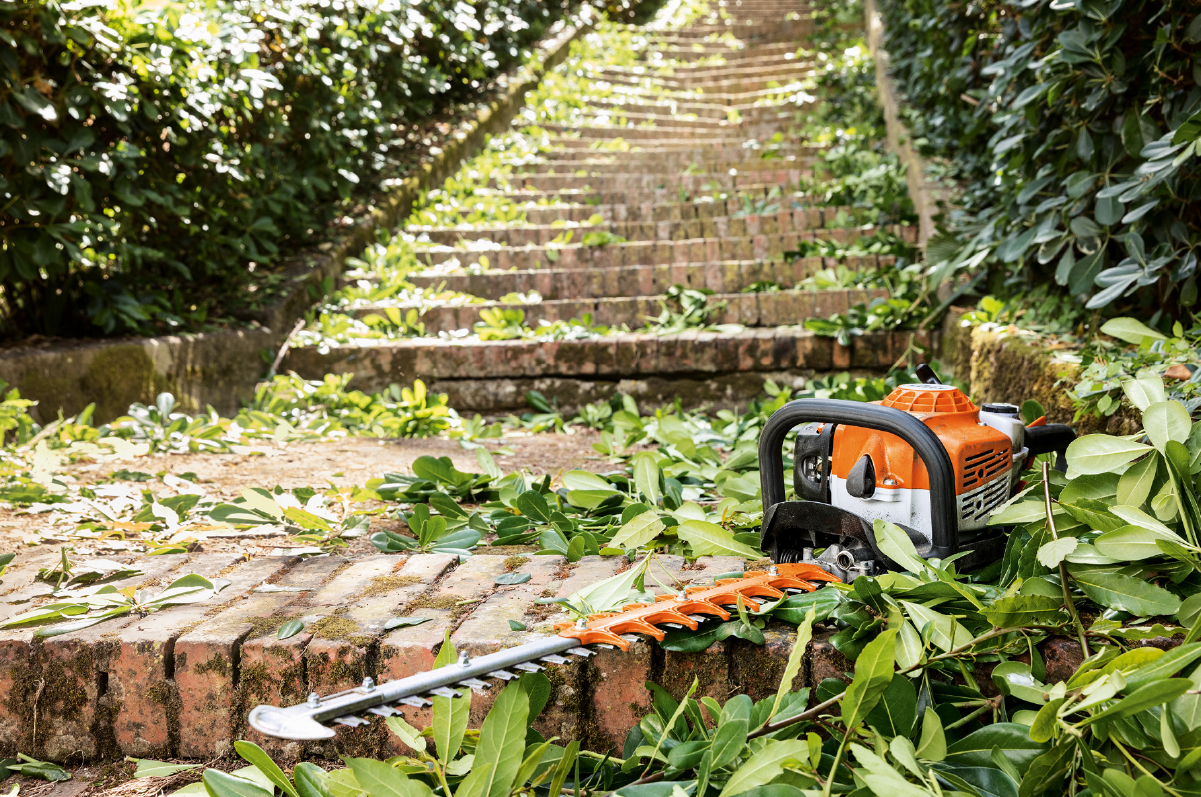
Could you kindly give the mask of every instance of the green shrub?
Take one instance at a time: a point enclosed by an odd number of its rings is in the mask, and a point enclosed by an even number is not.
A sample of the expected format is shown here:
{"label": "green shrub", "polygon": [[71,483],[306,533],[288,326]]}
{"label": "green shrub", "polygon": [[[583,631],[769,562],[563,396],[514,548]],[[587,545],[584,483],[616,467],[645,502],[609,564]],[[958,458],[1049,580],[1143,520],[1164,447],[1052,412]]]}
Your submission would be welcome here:
{"label": "green shrub", "polygon": [[1159,320],[1182,316],[1197,298],[1196,249],[1201,239],[1201,220],[1195,211],[1199,188],[1196,148],[1201,126],[1198,54],[1201,25],[1195,6],[1181,1],[1112,0],[942,3],[931,0],[881,0],[893,73],[909,107],[908,120],[926,153],[951,158],[954,176],[964,182],[963,211],[950,219],[954,240],[935,247],[933,259],[945,260],[948,270],[987,264],[993,270],[993,290],[1015,294],[1039,283],[1055,284],[1089,308]]}
{"label": "green shrub", "polygon": [[426,151],[430,117],[456,99],[471,96],[499,70],[525,57],[525,50],[563,13],[566,3],[531,0],[439,0],[417,3],[304,0],[226,0],[150,9],[137,4],[0,0],[0,274],[8,335],[149,332],[182,325],[195,327],[214,314],[226,314],[254,300],[265,267],[300,245],[318,238],[354,195],[378,189],[405,149]]}

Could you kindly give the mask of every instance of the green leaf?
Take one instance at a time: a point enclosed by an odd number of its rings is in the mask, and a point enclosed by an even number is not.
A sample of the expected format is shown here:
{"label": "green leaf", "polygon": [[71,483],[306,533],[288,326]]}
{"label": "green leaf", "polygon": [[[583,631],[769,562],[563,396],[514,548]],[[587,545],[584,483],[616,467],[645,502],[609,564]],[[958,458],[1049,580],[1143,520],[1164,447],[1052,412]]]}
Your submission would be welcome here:
{"label": "green leaf", "polygon": [[1058,712],[1061,706],[1066,702],[1066,698],[1058,698],[1045,703],[1039,710],[1030,728],[1029,734],[1031,739],[1036,742],[1049,742],[1053,738],[1055,730],[1059,725]]}
{"label": "green leaf", "polygon": [[1182,444],[1187,441],[1192,425],[1188,410],[1180,402],[1172,400],[1158,402],[1149,406],[1143,414],[1143,425],[1149,440],[1159,451],[1165,451],[1168,441],[1175,441]]}
{"label": "green leaf", "polygon": [[1027,726],[1015,723],[994,723],[976,731],[950,745],[944,760],[948,763],[964,766],[983,767],[991,766],[992,749],[997,748],[1020,771],[1028,767],[1037,756],[1047,749],[1047,745],[1030,740]]}
{"label": "green leaf", "polygon": [[328,776],[320,767],[309,762],[300,762],[294,767],[293,772],[294,785],[300,797],[332,797],[327,785]]}
{"label": "green leaf", "polygon": [[768,783],[783,772],[785,762],[792,760],[803,761],[808,759],[808,742],[803,740],[776,741],[771,739],[765,746],[746,761],[733,773],[718,797],[732,797]]}
{"label": "green leaf", "polygon": [[[480,797],[506,797],[513,785],[524,754],[527,720],[529,712],[529,698],[519,682],[512,682],[501,691],[483,723],[475,752],[476,760],[492,763],[487,770],[473,770],[459,787],[471,791],[478,788]],[[468,784],[474,780],[482,782],[482,788],[475,784]]]}
{"label": "green leaf", "polygon": [[1059,610],[1063,603],[1062,599],[1036,595],[1015,595],[998,599],[986,605],[981,613],[987,621],[997,628],[1013,628],[1057,622],[1065,618]]}
{"label": "green leaf", "polygon": [[842,721],[849,728],[853,728],[863,721],[882,696],[893,676],[896,629],[887,629],[866,645],[856,660],[854,677],[841,703]]}
{"label": "green leaf", "polygon": [[584,470],[572,470],[563,474],[562,481],[567,489],[573,491],[598,491],[612,493],[618,491],[613,485],[601,476]]}
{"label": "green leaf", "polygon": [[609,543],[612,547],[636,550],[648,544],[657,537],[666,529],[662,520],[656,512],[649,510],[636,515],[621,527]]}
{"label": "green leaf", "polygon": [[205,769],[202,779],[205,789],[211,797],[272,797],[272,792],[247,779],[214,769]]}
{"label": "green leaf", "polygon": [[1075,550],[1080,541],[1073,537],[1061,537],[1051,540],[1040,547],[1037,554],[1037,558],[1042,565],[1048,568],[1055,568],[1070,554]]}
{"label": "green leaf", "polygon": [[1103,434],[1093,434],[1080,437],[1067,446],[1067,460],[1070,467],[1083,474],[1097,474],[1113,472],[1152,449],[1147,445]]}
{"label": "green leaf", "polygon": [[740,755],[744,752],[749,728],[748,721],[745,717],[738,717],[719,724],[710,747],[711,753],[711,760],[713,768],[720,768],[729,765]]}
{"label": "green leaf", "polygon": [[514,620],[510,619],[508,622],[510,630],[517,631],[525,631],[529,629],[524,623]]}
{"label": "green leaf", "polygon": [[1068,569],[1073,578],[1089,598],[1103,606],[1141,616],[1174,615],[1180,609],[1181,600],[1165,589],[1140,579],[1118,573],[1072,566]]}
{"label": "green leaf", "polygon": [[301,632],[304,628],[304,622],[298,619],[294,619],[283,624],[279,629],[277,633],[277,638],[281,639],[287,639]]}
{"label": "green leaf", "polygon": [[1116,497],[1117,502],[1124,505],[1141,506],[1147,501],[1153,487],[1158,470],[1159,457],[1155,456],[1148,456],[1130,466],[1120,477]]}
{"label": "green leaf", "polygon": [[880,519],[875,519],[873,526],[877,544],[881,552],[902,568],[913,573],[921,573],[924,568],[924,562],[918,554],[912,541],[904,531],[898,526]]}
{"label": "green leaf", "polygon": [[385,762],[366,758],[346,758],[345,762],[351,770],[359,786],[371,797],[432,797],[432,792],[424,782],[406,776]]}
{"label": "green leaf", "polygon": [[1143,684],[1101,711],[1093,714],[1078,724],[1082,727],[1103,719],[1112,720],[1133,715],[1176,699],[1192,688],[1192,682],[1185,678],[1171,678]]}
{"label": "green leaf", "polygon": [[[793,682],[803,663],[812,634],[812,626],[816,614],[815,609],[811,607],[806,617],[798,629],[798,633],[788,660],[768,718],[774,717],[779,711],[785,696],[792,691]],[[717,756],[715,755],[715,766],[722,766],[716,763]]]}
{"label": "green leaf", "polygon": [[177,764],[148,759],[132,759],[126,759],[137,763],[133,778],[154,777],[166,777],[182,771],[194,769],[203,765],[199,764]]}
{"label": "green leaf", "polygon": [[632,459],[633,472],[636,488],[650,506],[655,506],[661,501],[663,496],[660,486],[660,469],[657,455],[650,452],[641,452]]}
{"label": "green leaf", "polygon": [[908,737],[912,732],[917,719],[917,693],[912,681],[906,677],[897,675],[893,677],[885,689],[879,702],[864,718],[867,726],[876,730],[887,738],[895,736]]}
{"label": "green leaf", "polygon": [[919,758],[930,761],[942,761],[945,757],[947,750],[944,731],[941,720],[933,708],[927,706],[924,715],[920,740],[916,752]]}
{"label": "green leaf", "polygon": [[433,618],[425,617],[395,617],[388,620],[384,626],[385,631],[400,627],[413,626],[418,625],[431,620]]}
{"label": "green leaf", "polygon": [[1163,401],[1167,398],[1162,378],[1156,377],[1142,377],[1123,381],[1121,385],[1124,395],[1142,412],[1153,404]]}
{"label": "green leaf", "polygon": [[234,744],[236,753],[246,761],[257,768],[272,784],[291,797],[298,797],[297,792],[288,778],[281,769],[266,752],[254,743],[238,739]]}
{"label": "green leaf", "polygon": [[1140,345],[1145,341],[1167,340],[1165,336],[1148,327],[1137,319],[1126,317],[1113,318],[1103,324],[1100,329],[1102,333],[1135,345]]}
{"label": "green leaf", "polygon": [[494,579],[495,584],[500,585],[514,585],[526,583],[531,580],[531,574],[522,572],[503,573]]}
{"label": "green leaf", "polygon": [[468,724],[473,692],[469,689],[461,689],[459,699],[440,696],[433,696],[432,719],[433,739],[439,760],[445,765],[455,758],[461,746]]}
{"label": "green leaf", "polygon": [[1160,540],[1178,545],[1184,542],[1177,535],[1153,530],[1133,525],[1127,525],[1097,537],[1094,544],[1098,551],[1105,556],[1115,559],[1136,561],[1162,555],[1162,551],[1159,545]]}
{"label": "green leaf", "polygon": [[748,559],[757,559],[761,557],[761,553],[744,544],[735,541],[733,534],[717,524],[698,520],[688,520],[677,526],[677,534],[680,539],[689,543],[695,556],[741,556]]}
{"label": "green leaf", "polygon": [[1195,642],[1171,649],[1153,661],[1142,665],[1136,668],[1126,676],[1128,690],[1137,688],[1147,683],[1173,677],[1181,670],[1190,666],[1201,659],[1201,643]]}

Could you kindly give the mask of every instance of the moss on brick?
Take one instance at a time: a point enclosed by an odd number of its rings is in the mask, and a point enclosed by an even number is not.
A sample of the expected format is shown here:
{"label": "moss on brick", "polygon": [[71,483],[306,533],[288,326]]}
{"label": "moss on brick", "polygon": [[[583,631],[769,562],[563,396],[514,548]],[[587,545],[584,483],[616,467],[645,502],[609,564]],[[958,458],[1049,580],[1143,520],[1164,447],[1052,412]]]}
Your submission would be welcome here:
{"label": "moss on brick", "polygon": [[363,592],[361,598],[372,597],[399,589],[408,586],[423,583],[421,578],[416,576],[406,576],[386,575],[373,578]]}
{"label": "moss on brick", "polygon": [[192,671],[197,674],[213,673],[218,675],[223,678],[229,677],[231,669],[230,663],[224,654],[218,653],[205,662],[194,666]]}
{"label": "moss on brick", "polygon": [[317,638],[336,640],[346,640],[361,634],[361,630],[357,623],[340,617],[325,617],[311,624],[308,630]]}
{"label": "moss on brick", "polygon": [[528,562],[528,558],[522,555],[508,556],[503,562],[506,572],[514,572],[523,566]]}

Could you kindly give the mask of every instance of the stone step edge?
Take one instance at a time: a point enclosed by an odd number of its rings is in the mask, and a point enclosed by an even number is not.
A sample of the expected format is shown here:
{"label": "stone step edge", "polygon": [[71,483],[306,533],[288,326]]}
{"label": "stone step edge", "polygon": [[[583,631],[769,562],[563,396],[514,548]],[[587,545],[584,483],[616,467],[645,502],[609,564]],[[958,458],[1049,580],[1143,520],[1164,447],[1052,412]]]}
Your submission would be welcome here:
{"label": "stone step edge", "polygon": [[[410,311],[418,311],[417,322],[423,325],[426,335],[472,329],[482,319],[484,310],[521,311],[525,326],[536,328],[541,322],[568,321],[590,315],[594,325],[613,327],[625,326],[635,329],[658,317],[667,298],[664,294],[650,296],[555,299],[530,303],[492,301],[472,304],[403,304],[388,306],[373,305],[355,308],[352,315],[360,319],[387,314],[389,309],[399,310],[406,318]],[[826,318],[836,313],[845,313],[855,305],[889,297],[889,291],[882,289],[835,289],[819,290],[794,288],[774,291],[726,293],[715,293],[708,296],[708,304],[715,309],[710,319],[713,324],[740,324],[751,327],[797,324],[808,318]]]}
{"label": "stone step edge", "polygon": [[847,244],[878,232],[892,233],[912,243],[914,227],[892,225],[865,227],[827,227],[723,237],[719,236],[689,240],[649,240],[588,246],[572,243],[557,246],[532,246],[510,247],[498,244],[494,247],[475,249],[447,247],[414,252],[417,263],[435,266],[453,261],[476,263],[487,257],[487,268],[503,271],[544,269],[599,268],[626,265],[667,265],[681,263],[706,263],[739,260],[784,258],[789,252],[796,252],[802,243],[822,241]]}
{"label": "stone step edge", "polygon": [[371,392],[383,390],[391,383],[461,378],[565,377],[630,377],[805,369],[823,371],[852,368],[887,369],[915,344],[930,348],[936,345],[937,332],[922,331],[873,332],[851,338],[849,347],[796,326],[749,329],[731,334],[693,330],[671,335],[625,332],[578,340],[508,340],[502,341],[406,339],[362,342],[354,345],[293,346],[285,357],[280,370],[294,372],[306,379],[321,379],[326,374],[356,374],[356,389]]}
{"label": "stone step edge", "polygon": [[[716,215],[690,219],[670,219],[658,221],[622,220],[606,220],[595,224],[573,223],[564,224],[544,223],[497,227],[406,227],[405,232],[419,237],[426,236],[431,242],[452,247],[460,241],[473,241],[506,239],[500,244],[511,247],[542,246],[568,231],[574,233],[573,238],[591,232],[600,231],[623,235],[628,242],[701,240],[718,236],[717,226],[734,227],[728,237],[741,237],[736,230],[749,226],[745,219],[755,216],[777,217],[776,229],[798,227],[803,230],[832,229],[840,215],[852,218],[859,209],[849,206],[809,206],[773,214]],[[701,234],[675,238],[672,233],[683,231],[687,233],[692,225],[699,225]],[[802,225],[797,225],[795,214],[800,214]],[[512,239],[527,239],[515,244]],[[782,224],[779,217],[788,214]]]}
{"label": "stone step edge", "polygon": [[406,281],[422,290],[452,290],[482,298],[495,300],[512,293],[537,292],[544,300],[644,296],[660,295],[674,285],[712,290],[718,293],[736,293],[757,282],[768,281],[793,286],[822,268],[832,268],[843,265],[856,271],[876,268],[896,262],[892,255],[825,257],[815,256],[790,260],[753,260],[642,266],[622,266],[588,269],[552,269],[411,277]]}

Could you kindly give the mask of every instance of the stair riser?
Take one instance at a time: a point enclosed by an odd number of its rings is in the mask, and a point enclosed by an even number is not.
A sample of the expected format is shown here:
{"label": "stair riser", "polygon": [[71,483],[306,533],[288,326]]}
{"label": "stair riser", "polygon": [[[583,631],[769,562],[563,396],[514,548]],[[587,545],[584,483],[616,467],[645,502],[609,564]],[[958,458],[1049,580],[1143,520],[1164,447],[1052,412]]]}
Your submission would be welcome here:
{"label": "stair riser", "polygon": [[729,124],[713,129],[692,128],[681,125],[646,127],[609,126],[592,124],[576,125],[545,124],[540,126],[552,134],[552,140],[557,139],[553,134],[574,136],[577,141],[589,142],[581,146],[591,147],[591,142],[621,139],[632,142],[688,142],[695,146],[698,141],[705,145],[723,146],[753,138],[767,138],[779,130],[779,123],[765,124]]}
{"label": "stair riser", "polygon": [[[365,392],[383,391],[390,384],[419,378],[427,382],[471,376],[475,378],[600,377],[612,378],[806,369],[825,371],[852,368],[885,369],[909,349],[910,333],[876,333],[853,339],[850,347],[839,346],[833,338],[816,336],[798,327],[779,327],[727,335],[699,332],[660,336],[648,333],[622,333],[578,341],[496,341],[485,344],[460,341],[396,341],[372,347],[334,347],[323,353],[317,347],[293,348],[285,357],[280,370],[293,371],[307,379],[320,379],[326,374],[355,373],[355,388]],[[919,343],[930,344],[929,333],[914,333]]]}
{"label": "stair riser", "polygon": [[531,176],[540,175],[564,177],[573,177],[581,184],[589,183],[597,175],[628,175],[636,165],[640,176],[655,175],[667,175],[674,179],[680,171],[691,169],[691,177],[713,178],[729,175],[730,169],[740,174],[755,174],[783,169],[808,171],[816,159],[812,155],[794,159],[766,158],[702,162],[683,157],[663,158],[657,162],[653,159],[648,159],[635,165],[625,158],[614,156],[611,163],[578,163],[574,161],[553,160],[541,163],[522,164],[508,178],[510,183],[523,183]]}
{"label": "stair riser", "polygon": [[[761,141],[759,149],[743,146],[689,146],[631,145],[631,149],[623,151],[619,150],[567,148],[555,147],[540,152],[543,158],[564,163],[570,163],[581,169],[591,167],[587,161],[612,159],[622,163],[651,167],[661,162],[673,162],[683,169],[693,162],[703,166],[710,163],[735,161],[755,156],[764,151],[765,144]],[[809,162],[818,157],[829,148],[822,146],[794,145],[775,145],[772,151],[778,155],[773,158],[761,158],[766,161],[792,163],[788,159]]]}
{"label": "stair riser", "polygon": [[738,190],[744,187],[768,185],[790,186],[812,176],[812,170],[803,166],[793,167],[793,162],[777,161],[770,164],[776,167],[734,174],[723,172],[688,174],[599,174],[580,176],[573,174],[513,174],[508,177],[488,180],[488,187],[512,190],[530,190],[546,192],[576,189],[591,189],[597,191],[675,191],[681,189],[691,192],[701,190]]}
{"label": "stair riser", "polygon": [[[742,237],[748,234],[748,222],[745,216],[654,222],[609,222],[572,230],[576,239],[590,231],[607,231],[624,237],[629,241],[673,241],[731,236]],[[508,246],[544,245],[565,232],[564,228],[552,226],[479,229],[457,228],[427,231],[413,230],[418,234],[426,236],[433,243],[454,246],[461,240],[488,240]],[[770,217],[759,216],[755,223],[762,232],[796,231],[823,228],[836,219],[839,211],[853,212],[852,208],[822,207],[810,207],[791,211],[782,211]]]}
{"label": "stair riser", "polygon": [[789,287],[812,275],[818,269],[842,264],[853,270],[866,269],[893,262],[894,258],[869,256],[861,258],[798,258],[792,261],[774,260],[628,266],[590,269],[554,269],[468,274],[413,276],[409,281],[419,288],[457,291],[481,298],[495,300],[508,294],[536,292],[545,300],[617,297],[656,296],[665,293],[673,285],[712,290],[716,293],[736,293],[757,282],[768,281]]}
{"label": "stair riser", "polygon": [[[591,315],[593,325],[638,329],[659,316],[662,309],[659,296],[619,298],[555,300],[526,305],[497,304],[427,307],[419,319],[428,335],[474,328],[484,309],[520,309],[524,314],[524,325],[535,329],[541,322],[568,321]],[[776,292],[719,294],[710,297],[710,304],[724,302],[726,306],[709,318],[713,324],[740,324],[750,327],[767,327],[799,324],[810,317],[826,318],[835,313],[844,313],[857,303],[866,303],[876,298],[888,298],[885,290],[844,290],[840,291],[780,291]],[[359,318],[379,312],[379,308],[361,308],[354,313]],[[401,306],[402,313],[411,307]]]}
{"label": "stair riser", "polygon": [[[719,262],[738,260],[782,258],[786,253],[797,251],[802,241],[830,241],[847,244],[864,236],[863,229],[833,228],[771,233],[760,233],[737,237],[720,237],[675,241],[637,241],[589,246],[570,244],[555,248],[543,247],[509,248],[475,251],[460,250],[416,252],[417,262],[432,266],[458,261],[462,267],[478,262],[481,255],[487,255],[489,268],[502,270],[569,269],[607,268],[616,266]],[[912,236],[912,227],[892,230]]]}

